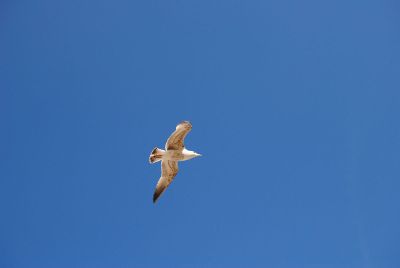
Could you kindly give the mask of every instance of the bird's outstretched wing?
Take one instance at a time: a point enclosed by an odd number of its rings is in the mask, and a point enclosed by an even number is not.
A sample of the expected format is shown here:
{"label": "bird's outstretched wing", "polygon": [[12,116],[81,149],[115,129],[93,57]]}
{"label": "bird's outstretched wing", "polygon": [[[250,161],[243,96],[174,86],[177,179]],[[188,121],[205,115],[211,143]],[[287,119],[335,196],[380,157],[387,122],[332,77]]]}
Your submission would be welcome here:
{"label": "bird's outstretched wing", "polygon": [[171,135],[168,139],[165,146],[166,150],[182,150],[184,147],[184,140],[186,136],[190,131],[192,127],[191,123],[188,121],[184,121],[177,125],[176,129]]}
{"label": "bird's outstretched wing", "polygon": [[178,172],[178,163],[177,161],[173,161],[163,160],[161,164],[161,177],[158,182],[153,196],[153,202],[155,203],[158,198],[162,194],[172,181]]}

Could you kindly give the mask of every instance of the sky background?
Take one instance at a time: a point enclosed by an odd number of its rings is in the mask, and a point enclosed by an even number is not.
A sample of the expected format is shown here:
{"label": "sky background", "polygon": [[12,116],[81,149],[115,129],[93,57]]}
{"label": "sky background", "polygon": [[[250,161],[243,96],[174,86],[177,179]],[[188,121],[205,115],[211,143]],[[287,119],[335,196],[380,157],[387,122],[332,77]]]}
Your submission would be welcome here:
{"label": "sky background", "polygon": [[[0,268],[142,267],[400,267],[400,4],[395,0],[331,1],[178,1],[2,0],[0,6]],[[155,146],[161,147],[181,120],[190,120],[194,126],[186,141],[187,148],[200,152],[204,156],[180,164],[180,173],[155,205],[151,201],[161,166],[148,164],[148,156]]]}

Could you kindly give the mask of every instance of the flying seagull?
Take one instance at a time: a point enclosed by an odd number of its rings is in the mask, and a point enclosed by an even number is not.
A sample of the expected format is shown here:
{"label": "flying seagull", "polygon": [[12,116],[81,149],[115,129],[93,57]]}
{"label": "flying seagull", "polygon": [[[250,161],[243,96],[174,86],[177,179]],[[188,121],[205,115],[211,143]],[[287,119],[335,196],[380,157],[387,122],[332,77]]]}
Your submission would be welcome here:
{"label": "flying seagull", "polygon": [[172,181],[178,172],[178,161],[185,161],[201,155],[193,151],[187,150],[184,145],[184,140],[186,136],[192,128],[191,122],[184,121],[177,125],[175,130],[168,139],[165,146],[165,150],[160,149],[156,147],[153,150],[150,155],[149,160],[150,163],[155,163],[161,160],[161,176],[157,184],[153,197],[153,202],[155,203],[159,197],[166,189]]}

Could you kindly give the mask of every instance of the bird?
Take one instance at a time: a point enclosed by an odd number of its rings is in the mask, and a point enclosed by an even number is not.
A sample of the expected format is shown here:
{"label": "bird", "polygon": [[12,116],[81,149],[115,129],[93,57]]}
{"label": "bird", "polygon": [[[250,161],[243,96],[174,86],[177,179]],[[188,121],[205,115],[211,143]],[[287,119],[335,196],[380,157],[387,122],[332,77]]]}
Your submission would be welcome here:
{"label": "bird", "polygon": [[192,128],[192,124],[188,121],[183,121],[177,125],[175,130],[170,136],[167,141],[165,145],[165,150],[160,149],[156,147],[152,150],[148,161],[152,164],[161,161],[161,176],[158,181],[156,187],[155,191],[153,195],[153,203],[155,203],[160,196],[167,188],[176,176],[178,172],[178,161],[185,161],[202,155],[186,149],[184,143],[185,138]]}

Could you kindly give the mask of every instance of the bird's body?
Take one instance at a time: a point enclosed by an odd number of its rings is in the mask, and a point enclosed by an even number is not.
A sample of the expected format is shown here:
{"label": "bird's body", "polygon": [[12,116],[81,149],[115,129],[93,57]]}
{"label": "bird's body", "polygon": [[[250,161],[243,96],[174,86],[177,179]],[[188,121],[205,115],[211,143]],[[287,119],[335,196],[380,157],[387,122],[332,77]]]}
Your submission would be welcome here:
{"label": "bird's body", "polygon": [[161,156],[161,162],[162,160],[179,161],[184,161],[189,160],[200,155],[192,151],[188,150],[184,148],[183,150],[162,150],[157,148],[158,154],[162,155]]}
{"label": "bird's body", "polygon": [[187,150],[184,145],[184,140],[188,132],[191,130],[192,126],[189,121],[184,121],[177,125],[175,132],[171,134],[165,146],[165,150],[154,148],[150,155],[149,160],[150,163],[154,163],[160,161],[162,161],[161,165],[162,169],[161,176],[157,184],[155,192],[153,196],[153,202],[155,202],[161,194],[162,194],[172,181],[178,172],[178,161],[185,161],[201,155],[193,151]]}

